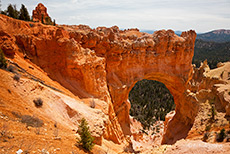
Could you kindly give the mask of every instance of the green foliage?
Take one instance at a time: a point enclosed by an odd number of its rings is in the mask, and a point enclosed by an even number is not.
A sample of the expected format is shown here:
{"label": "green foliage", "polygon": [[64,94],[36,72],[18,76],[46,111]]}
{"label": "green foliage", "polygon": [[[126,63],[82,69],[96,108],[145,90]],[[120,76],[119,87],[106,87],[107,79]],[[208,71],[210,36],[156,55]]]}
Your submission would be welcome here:
{"label": "green foliage", "polygon": [[36,127],[42,127],[43,123],[43,121],[36,117],[28,115],[22,115],[21,118],[21,122],[26,124],[27,126]]}
{"label": "green foliage", "polygon": [[90,151],[91,151],[94,145],[93,140],[94,142],[94,138],[91,135],[90,131],[89,130],[88,124],[85,118],[82,118],[81,120],[81,124],[80,122],[78,133],[80,134],[81,139],[78,140],[78,144],[84,148],[85,150]]}
{"label": "green foliage", "polygon": [[56,22],[54,18],[53,25],[54,26],[56,26]]}
{"label": "green foliage", "polygon": [[54,19],[53,23],[52,20],[50,17],[45,17],[45,22],[43,21],[44,17],[42,14],[42,18],[43,24],[47,25],[51,25],[55,26],[56,24]]}
{"label": "green foliage", "polygon": [[33,101],[36,107],[41,107],[43,104],[43,100],[40,98],[38,98],[34,100]]}
{"label": "green foliage", "polygon": [[19,14],[19,19],[22,20],[26,21],[30,21],[30,17],[27,9],[25,6],[25,5],[22,4],[21,7]]}
{"label": "green foliage", "polygon": [[20,80],[20,76],[16,74],[15,74],[13,78],[14,80],[19,81]]}
{"label": "green foliage", "polygon": [[211,117],[210,118],[212,121],[215,120],[216,110],[215,111],[215,106],[213,105],[211,105]]}
{"label": "green foliage", "polygon": [[195,42],[194,55],[193,60],[193,64],[196,64],[197,67],[199,67],[201,62],[202,62],[206,59],[207,59],[209,67],[212,69],[217,67],[217,65],[219,62],[223,62],[230,61],[230,42],[219,43],[215,42],[208,42],[198,39]]}
{"label": "green foliage", "polygon": [[143,80],[138,82],[137,82],[130,92],[129,95],[129,100],[131,104],[130,115],[142,123],[144,129],[148,128],[149,129],[151,125],[153,125],[154,122],[159,119],[161,120],[165,120],[165,118],[166,114],[175,108],[173,97],[163,83],[157,82],[159,81],[147,80]]}
{"label": "green foliage", "polygon": [[50,17],[46,17],[45,20],[46,24],[49,25],[53,25],[53,23]]}
{"label": "green foliage", "polygon": [[42,13],[42,16],[41,21],[43,25],[44,23],[44,15]]}
{"label": "green foliage", "polygon": [[[8,5],[7,10],[1,11],[0,9],[0,13],[16,19],[27,21],[32,21],[32,17],[30,17],[30,16],[27,9],[23,3],[21,6],[20,11],[17,10],[16,5],[9,4],[9,7]],[[42,13],[42,18],[41,20],[42,24],[50,25],[54,25],[54,26],[56,25],[56,21],[54,20],[52,23],[52,19],[49,17],[45,17],[45,18],[44,20],[44,16]]]}
{"label": "green foliage", "polygon": [[209,124],[210,125],[206,125],[205,130],[205,131],[209,131],[211,129],[211,125]]}
{"label": "green foliage", "polygon": [[7,66],[7,62],[5,58],[5,56],[2,50],[0,48],[0,68],[6,68]]}
{"label": "green foliage", "polygon": [[3,14],[13,18],[22,20],[26,21],[30,21],[30,16],[26,7],[22,3],[20,11],[17,10],[16,5],[9,4],[6,10],[5,11],[1,11],[1,14]]}
{"label": "green foliage", "polygon": [[16,73],[17,70],[15,66],[11,65],[9,65],[7,69],[9,71],[13,73]]}
{"label": "green foliage", "polygon": [[156,127],[156,132],[159,133],[160,131],[160,126],[158,124]]}
{"label": "green foliage", "polygon": [[200,39],[205,41],[216,42],[220,42],[218,43],[225,42],[229,42],[230,40],[229,30],[221,30],[223,31],[219,31],[217,32],[213,31],[201,34],[199,34],[197,35],[197,39]]}
{"label": "green foliage", "polygon": [[8,8],[7,6],[6,14],[7,16],[17,19],[19,18],[19,11],[17,11],[16,5],[9,4]]}
{"label": "green foliage", "polygon": [[223,129],[220,131],[221,132],[217,134],[217,139],[216,137],[217,142],[222,142],[226,136],[225,129]]}
{"label": "green foliage", "polygon": [[205,132],[202,140],[205,142],[208,140],[210,133],[206,132],[206,134]]}
{"label": "green foliage", "polygon": [[6,12],[7,11],[0,11],[1,14],[6,15],[7,15]]}

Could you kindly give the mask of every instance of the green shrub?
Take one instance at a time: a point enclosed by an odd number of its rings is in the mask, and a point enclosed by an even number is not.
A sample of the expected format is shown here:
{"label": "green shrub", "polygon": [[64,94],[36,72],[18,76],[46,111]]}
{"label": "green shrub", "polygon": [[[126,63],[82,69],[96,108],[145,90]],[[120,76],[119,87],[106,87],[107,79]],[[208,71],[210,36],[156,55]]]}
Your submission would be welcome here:
{"label": "green shrub", "polygon": [[26,21],[30,21],[30,16],[27,9],[24,4],[21,4],[21,8],[19,12],[19,19],[22,20]]}
{"label": "green shrub", "polygon": [[205,132],[202,140],[205,142],[208,140],[210,134],[207,132],[206,133]]}
{"label": "green shrub", "polygon": [[215,111],[215,106],[213,104],[211,107],[211,118],[209,119],[214,120],[215,120],[216,110]]}
{"label": "green shrub", "polygon": [[222,142],[226,136],[225,129],[223,129],[220,131],[221,132],[217,134],[216,142],[217,141],[218,142]]}
{"label": "green shrub", "polygon": [[20,76],[16,74],[15,74],[13,78],[14,80],[19,81],[20,80]]}
{"label": "green shrub", "polygon": [[40,98],[38,98],[34,100],[33,101],[36,107],[41,107],[43,104],[43,100]]}
{"label": "green shrub", "polygon": [[11,65],[10,65],[7,67],[7,70],[13,73],[16,73],[17,68],[16,70],[15,66]]}
{"label": "green shrub", "polygon": [[83,148],[88,151],[91,151],[94,145],[93,140],[94,142],[94,138],[91,135],[90,130],[89,132],[89,127],[87,122],[86,119],[82,118],[81,121],[81,123],[80,123],[78,132],[81,138],[82,139],[78,139],[78,144]]}
{"label": "green shrub", "polygon": [[7,66],[7,62],[5,58],[5,56],[2,50],[0,48],[0,68],[6,68]]}
{"label": "green shrub", "polygon": [[19,118],[21,118],[21,122],[26,124],[27,126],[36,127],[42,127],[43,123],[43,121],[36,117],[33,117],[29,115],[23,115]]}
{"label": "green shrub", "polygon": [[16,5],[9,4],[7,8],[7,10],[5,10],[7,16],[17,19],[18,19],[19,15],[19,11],[17,10]]}
{"label": "green shrub", "polygon": [[206,125],[205,130],[205,131],[209,131],[211,129],[211,125]]}

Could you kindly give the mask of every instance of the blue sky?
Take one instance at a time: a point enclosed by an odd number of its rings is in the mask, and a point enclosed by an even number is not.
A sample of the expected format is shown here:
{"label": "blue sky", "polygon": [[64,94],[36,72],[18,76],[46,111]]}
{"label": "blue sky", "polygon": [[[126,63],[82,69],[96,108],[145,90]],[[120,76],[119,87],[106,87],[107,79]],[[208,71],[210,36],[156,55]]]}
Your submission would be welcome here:
{"label": "blue sky", "polygon": [[16,4],[18,9],[20,8],[22,3],[27,7],[30,15],[37,4],[41,2],[48,8],[48,14],[59,24],[86,24],[93,28],[100,26],[110,27],[116,25],[122,28],[135,28],[151,30],[167,29],[180,30],[184,31],[185,30],[194,29],[197,33],[210,31],[216,29],[230,29],[230,0],[64,0],[14,0],[1,0],[2,8],[4,11],[9,3]]}

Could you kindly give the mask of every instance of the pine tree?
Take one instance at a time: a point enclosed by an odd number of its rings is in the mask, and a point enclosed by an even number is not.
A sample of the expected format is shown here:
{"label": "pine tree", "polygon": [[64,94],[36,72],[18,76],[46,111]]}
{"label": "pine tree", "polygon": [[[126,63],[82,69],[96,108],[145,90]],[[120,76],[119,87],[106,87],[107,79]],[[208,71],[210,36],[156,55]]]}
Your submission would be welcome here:
{"label": "pine tree", "polygon": [[8,6],[6,11],[6,15],[13,18],[18,19],[19,13],[16,8],[16,5],[9,4],[9,6]]}
{"label": "pine tree", "polygon": [[20,20],[30,21],[30,18],[27,8],[25,7],[26,6],[22,4],[21,7],[19,17]]}
{"label": "pine tree", "polygon": [[83,118],[81,119],[81,123],[80,123],[78,132],[80,135],[81,139],[78,139],[78,144],[84,148],[85,150],[90,151],[91,151],[94,145],[93,140],[94,142],[94,138],[92,137],[90,132],[89,131],[89,127],[87,122],[85,118]]}
{"label": "pine tree", "polygon": [[54,18],[53,22],[53,26],[56,26],[56,22]]}
{"label": "pine tree", "polygon": [[41,21],[43,25],[44,23],[44,15],[42,13],[42,16]]}
{"label": "pine tree", "polygon": [[215,111],[215,107],[212,103],[211,108],[211,118],[210,118],[213,122],[215,120],[216,110]]}
{"label": "pine tree", "polygon": [[137,82],[130,92],[129,95],[129,100],[131,104],[130,115],[142,123],[143,127],[148,129],[155,121],[159,119],[161,120],[165,120],[165,118],[166,114],[175,108],[173,97],[167,88],[164,84],[157,81],[149,80],[144,80]]}
{"label": "pine tree", "polygon": [[222,142],[226,136],[225,129],[224,128],[220,131],[221,132],[217,134],[217,139],[216,137],[217,142]]}

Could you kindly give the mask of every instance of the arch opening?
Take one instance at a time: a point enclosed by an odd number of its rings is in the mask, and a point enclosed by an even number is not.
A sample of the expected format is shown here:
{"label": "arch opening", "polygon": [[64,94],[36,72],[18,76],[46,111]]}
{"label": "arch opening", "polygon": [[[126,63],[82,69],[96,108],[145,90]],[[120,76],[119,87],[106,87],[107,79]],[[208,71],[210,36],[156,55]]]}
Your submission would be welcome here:
{"label": "arch opening", "polygon": [[170,111],[175,110],[175,106],[174,99],[172,95],[166,86],[162,83],[158,81],[154,80],[150,80],[144,79],[145,80],[138,81],[133,87],[129,93],[129,101],[131,105],[130,112],[129,112],[131,116],[142,124],[143,128],[143,130],[152,130],[156,128],[152,126],[158,121],[164,121],[166,116]]}

